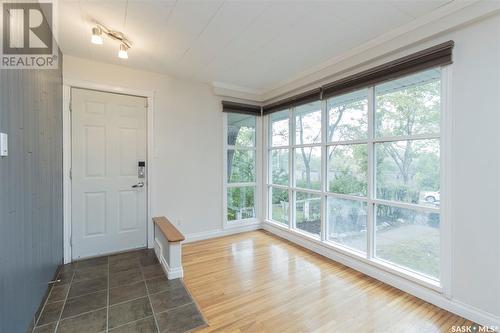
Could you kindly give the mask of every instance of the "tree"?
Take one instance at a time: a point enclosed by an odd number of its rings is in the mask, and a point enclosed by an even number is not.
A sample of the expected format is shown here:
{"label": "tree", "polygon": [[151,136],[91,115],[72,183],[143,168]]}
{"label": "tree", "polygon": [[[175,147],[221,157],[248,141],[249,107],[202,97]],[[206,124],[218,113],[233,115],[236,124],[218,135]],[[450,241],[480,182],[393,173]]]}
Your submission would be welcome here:
{"label": "tree", "polygon": [[[353,194],[366,195],[367,182],[366,177],[368,167],[367,160],[367,152],[366,145],[334,145],[329,148],[328,156],[329,166],[329,173],[333,175],[334,179],[329,182],[329,189],[334,192],[348,194]],[[336,105],[329,110],[328,133],[328,141],[344,141],[367,138],[367,100],[365,96],[360,96],[355,99],[351,99],[344,103]]]}
{"label": "tree", "polygon": [[[305,147],[301,147],[300,149],[306,173],[306,182],[305,186],[308,188],[312,187],[311,186],[311,157],[312,151],[313,151],[311,147],[308,147],[309,151],[310,152],[305,152],[306,148]],[[298,122],[297,122],[299,129],[300,144],[304,144],[305,143],[304,138],[304,132],[303,117],[304,115],[302,113],[298,115]],[[313,142],[315,142],[321,133],[321,131],[319,131],[319,132],[314,139]]]}
{"label": "tree", "polygon": [[[228,126],[228,135],[227,139],[228,141],[228,145],[233,146],[237,143],[236,142],[241,126],[229,125]],[[228,151],[227,162],[227,173],[230,177],[232,175],[232,171],[233,159],[235,152],[235,150],[230,150]]]}
{"label": "tree", "polygon": [[[253,116],[231,115],[231,118],[228,117],[228,123],[227,144],[235,149],[228,149],[227,154],[227,177],[229,182],[246,182],[254,180],[255,158],[253,150],[243,149],[237,147],[254,147],[255,123],[252,124]],[[240,208],[253,207],[254,203],[254,189],[250,187],[233,187],[228,190],[228,219],[233,220],[237,218],[239,213],[244,214]]]}
{"label": "tree", "polygon": [[[379,144],[377,150],[377,196],[386,199],[418,203],[421,189],[439,187],[439,162],[436,158],[434,143],[423,140],[406,140]],[[378,93],[376,97],[376,136],[410,136],[418,134],[439,133],[440,95],[440,80],[434,80],[430,82],[411,85],[397,90]],[[379,209],[379,213],[396,218],[399,210],[387,207]],[[419,165],[414,165],[417,160]]]}

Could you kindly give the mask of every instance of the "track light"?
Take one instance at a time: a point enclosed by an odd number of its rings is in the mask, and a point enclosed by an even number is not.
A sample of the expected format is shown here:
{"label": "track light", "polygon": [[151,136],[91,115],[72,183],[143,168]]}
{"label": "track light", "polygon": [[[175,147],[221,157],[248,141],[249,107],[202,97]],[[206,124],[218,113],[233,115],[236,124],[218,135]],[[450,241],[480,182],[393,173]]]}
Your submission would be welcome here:
{"label": "track light", "polygon": [[128,47],[124,44],[120,44],[120,48],[118,53],[118,57],[122,59],[128,59],[128,51],[127,53]]}
{"label": "track light", "polygon": [[91,41],[93,44],[102,45],[103,43],[102,32],[101,28],[97,27],[93,27],[95,28],[92,28],[92,34]]}
{"label": "track light", "polygon": [[132,46],[132,42],[126,38],[124,34],[121,32],[109,29],[102,24],[96,23],[96,26],[92,28],[92,33],[91,42],[95,44],[102,45],[103,43],[103,35],[113,40],[120,42],[119,52],[118,53],[118,57],[122,59],[128,59],[128,51]]}

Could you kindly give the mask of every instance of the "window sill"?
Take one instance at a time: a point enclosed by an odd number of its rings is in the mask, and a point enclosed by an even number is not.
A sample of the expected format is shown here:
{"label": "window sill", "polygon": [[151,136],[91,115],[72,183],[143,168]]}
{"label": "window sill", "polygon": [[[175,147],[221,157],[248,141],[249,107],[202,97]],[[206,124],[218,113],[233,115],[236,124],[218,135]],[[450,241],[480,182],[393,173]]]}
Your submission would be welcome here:
{"label": "window sill", "polygon": [[[383,272],[396,276],[437,292],[442,294],[443,290],[440,282],[397,266],[388,263],[382,260],[375,258],[370,260],[363,256],[366,254],[329,242],[324,242],[314,236],[292,229],[287,226],[271,220],[265,219],[263,223],[279,229],[304,239],[322,247],[355,260],[362,264],[364,264]],[[324,253],[317,253],[326,256]],[[359,271],[357,268],[351,267],[352,268]],[[382,279],[381,282],[387,282]]]}
{"label": "window sill", "polygon": [[224,229],[239,228],[237,227],[248,226],[252,226],[260,224],[262,222],[257,218],[248,218],[250,219],[246,219],[227,221],[224,225]]}

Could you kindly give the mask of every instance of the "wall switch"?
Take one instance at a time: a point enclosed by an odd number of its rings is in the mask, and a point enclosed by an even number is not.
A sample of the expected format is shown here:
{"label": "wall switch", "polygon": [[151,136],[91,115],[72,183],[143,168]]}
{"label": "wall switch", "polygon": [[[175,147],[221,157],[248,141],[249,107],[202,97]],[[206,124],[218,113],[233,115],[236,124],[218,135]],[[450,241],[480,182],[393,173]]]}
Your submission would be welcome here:
{"label": "wall switch", "polygon": [[0,155],[1,157],[5,157],[8,156],[8,135],[5,133],[0,133]]}

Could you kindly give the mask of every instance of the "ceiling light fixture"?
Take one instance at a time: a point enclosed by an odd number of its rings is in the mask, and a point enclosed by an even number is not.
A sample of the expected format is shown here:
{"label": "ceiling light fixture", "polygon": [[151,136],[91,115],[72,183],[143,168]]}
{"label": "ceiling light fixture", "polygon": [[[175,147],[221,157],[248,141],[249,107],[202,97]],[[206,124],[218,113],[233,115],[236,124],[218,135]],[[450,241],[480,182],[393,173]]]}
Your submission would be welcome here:
{"label": "ceiling light fixture", "polygon": [[120,46],[118,54],[118,57],[122,59],[128,59],[128,51],[132,46],[132,42],[128,39],[125,36],[122,32],[117,31],[109,29],[102,24],[96,23],[96,26],[92,28],[92,35],[91,42],[95,44],[102,45],[103,41],[102,35],[106,36],[109,38],[120,42]]}
{"label": "ceiling light fixture", "polygon": [[128,59],[128,51],[127,53],[128,47],[124,44],[120,44],[120,48],[118,53],[118,57],[122,59]]}
{"label": "ceiling light fixture", "polygon": [[91,42],[94,44],[101,45],[103,44],[102,31],[99,27],[95,27],[93,28],[92,29],[92,33]]}

